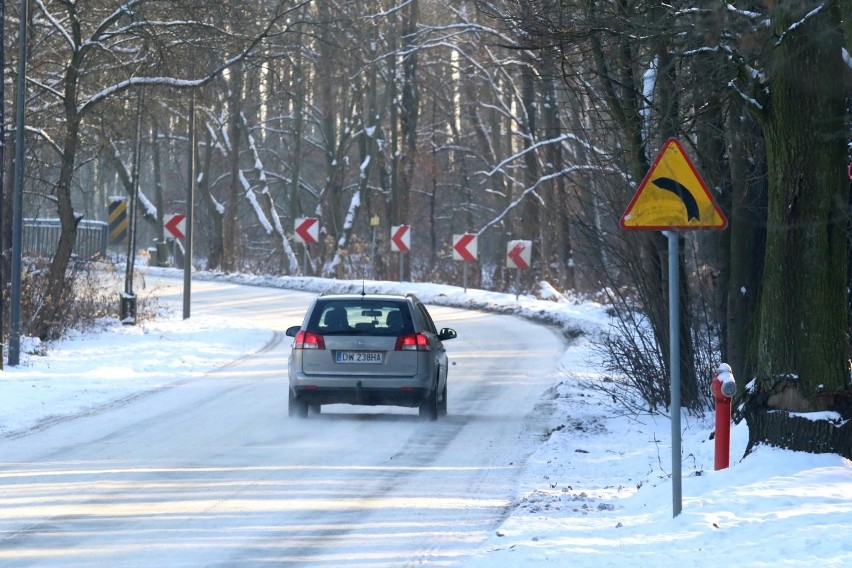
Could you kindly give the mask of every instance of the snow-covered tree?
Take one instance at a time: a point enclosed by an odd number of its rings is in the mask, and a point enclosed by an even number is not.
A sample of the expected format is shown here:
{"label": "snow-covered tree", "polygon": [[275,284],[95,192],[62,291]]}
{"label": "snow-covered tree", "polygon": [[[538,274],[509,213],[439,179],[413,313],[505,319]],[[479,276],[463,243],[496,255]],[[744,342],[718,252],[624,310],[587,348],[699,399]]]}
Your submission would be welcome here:
{"label": "snow-covered tree", "polygon": [[[228,6],[199,5],[195,2],[152,0],[132,0],[121,5],[95,0],[80,2],[36,0],[37,13],[31,26],[32,62],[33,76],[29,77],[30,105],[53,120],[46,121],[38,133],[57,154],[58,168],[50,190],[62,228],[56,252],[50,266],[44,303],[35,314],[31,332],[42,337],[50,336],[51,324],[62,304],[62,296],[66,293],[65,278],[81,216],[75,211],[73,191],[80,143],[84,131],[104,108],[122,98],[127,93],[141,87],[186,88],[203,85],[252,51],[283,13],[283,5],[265,4],[251,16],[252,26],[239,25],[230,33],[215,25],[215,12]],[[202,62],[192,68],[194,75],[188,75],[181,61]],[[211,57],[211,46],[219,46],[219,51]],[[257,27],[257,21],[264,21],[265,25]]]}

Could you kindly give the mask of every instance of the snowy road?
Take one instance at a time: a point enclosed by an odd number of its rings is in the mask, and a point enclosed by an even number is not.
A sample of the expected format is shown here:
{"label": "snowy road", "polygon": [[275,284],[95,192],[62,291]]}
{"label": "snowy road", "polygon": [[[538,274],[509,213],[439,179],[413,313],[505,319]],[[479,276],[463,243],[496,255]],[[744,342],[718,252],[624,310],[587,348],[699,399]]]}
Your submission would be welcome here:
{"label": "snowy road", "polygon": [[249,318],[270,329],[269,342],[263,349],[206,375],[140,396],[130,397],[103,409],[0,440],[0,564],[4,566],[333,566],[338,567],[463,566],[466,556],[492,533],[510,499],[532,440],[541,434],[550,409],[540,405],[546,389],[558,380],[557,364],[563,349],[562,339],[550,329],[515,318],[437,307],[430,308],[437,325],[455,327],[460,338],[446,344],[451,362],[448,418],[437,423],[419,422],[416,409],[323,407],[323,415],[302,421],[286,417],[286,365],[290,342],[282,330],[300,322],[311,294],[221,284],[193,283],[193,312]]}

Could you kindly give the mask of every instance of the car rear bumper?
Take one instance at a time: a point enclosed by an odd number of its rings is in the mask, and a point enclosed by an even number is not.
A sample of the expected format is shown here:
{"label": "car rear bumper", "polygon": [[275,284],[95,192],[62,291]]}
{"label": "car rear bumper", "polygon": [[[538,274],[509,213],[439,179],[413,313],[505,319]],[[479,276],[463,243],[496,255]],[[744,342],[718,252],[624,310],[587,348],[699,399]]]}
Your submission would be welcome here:
{"label": "car rear bumper", "polygon": [[302,400],[309,404],[330,404],[345,403],[359,405],[387,405],[411,407],[417,407],[428,397],[431,391],[427,388],[417,387],[402,387],[396,388],[378,387],[367,387],[357,384],[353,387],[333,387],[313,385],[305,386],[291,386],[291,393],[298,400]]}

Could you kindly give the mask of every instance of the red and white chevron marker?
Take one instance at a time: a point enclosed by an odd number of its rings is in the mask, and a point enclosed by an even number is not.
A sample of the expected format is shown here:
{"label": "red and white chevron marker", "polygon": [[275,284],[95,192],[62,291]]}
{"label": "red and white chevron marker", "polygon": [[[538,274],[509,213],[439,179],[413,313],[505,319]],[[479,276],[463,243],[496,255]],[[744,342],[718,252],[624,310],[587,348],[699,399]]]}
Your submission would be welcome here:
{"label": "red and white chevron marker", "polygon": [[531,257],[532,241],[526,240],[514,240],[507,243],[507,268],[528,269],[531,262]]}
{"label": "red and white chevron marker", "polygon": [[184,214],[168,214],[164,216],[164,228],[174,237],[178,239],[185,239],[186,222]]}
{"label": "red and white chevron marker", "polygon": [[297,218],[295,222],[295,237],[297,242],[309,245],[314,245],[318,243],[319,235],[319,222],[318,218]]}
{"label": "red and white chevron marker", "polygon": [[410,252],[410,225],[398,225],[391,227],[391,252]]}
{"label": "red and white chevron marker", "polygon": [[453,259],[463,261],[476,261],[478,256],[477,245],[477,235],[472,233],[464,233],[466,234],[453,235]]}

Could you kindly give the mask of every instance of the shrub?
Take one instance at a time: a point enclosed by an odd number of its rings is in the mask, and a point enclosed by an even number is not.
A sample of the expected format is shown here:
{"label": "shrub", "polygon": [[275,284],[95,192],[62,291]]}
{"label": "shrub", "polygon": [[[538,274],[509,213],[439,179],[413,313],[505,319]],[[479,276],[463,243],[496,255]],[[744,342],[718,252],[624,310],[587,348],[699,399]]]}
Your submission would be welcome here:
{"label": "shrub", "polygon": [[[50,324],[47,336],[39,338],[46,341],[60,338],[70,329],[84,331],[92,327],[96,321],[108,317],[117,317],[120,309],[120,293],[124,288],[123,284],[124,272],[118,273],[115,266],[109,263],[86,262],[71,262],[67,282],[68,290],[63,295],[62,304],[57,312],[58,318]],[[32,335],[30,325],[44,304],[49,266],[49,260],[43,257],[28,256],[23,259],[21,281],[20,329],[23,336]],[[157,307],[155,298],[137,298],[136,322],[150,319],[155,315]],[[8,327],[9,318],[3,319]],[[6,306],[10,306],[7,295]]]}

